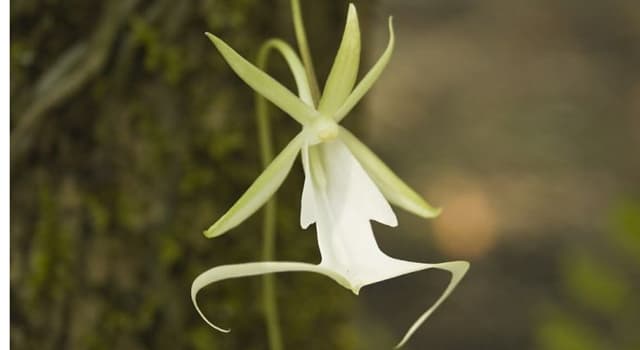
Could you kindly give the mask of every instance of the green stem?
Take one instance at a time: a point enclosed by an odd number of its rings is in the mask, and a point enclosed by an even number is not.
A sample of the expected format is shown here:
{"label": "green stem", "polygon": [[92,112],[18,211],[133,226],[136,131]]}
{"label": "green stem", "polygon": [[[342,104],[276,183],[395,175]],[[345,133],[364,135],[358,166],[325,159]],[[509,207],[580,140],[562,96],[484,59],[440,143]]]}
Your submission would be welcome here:
{"label": "green stem", "polygon": [[[285,44],[278,40],[269,40],[260,49],[257,59],[257,67],[266,72],[269,53],[273,50],[280,51],[292,70],[297,83],[300,96],[303,100],[310,95],[311,102],[314,106],[318,103],[320,96],[319,87],[314,70],[301,13],[300,5],[298,0],[291,0],[292,11],[296,36],[303,62],[306,80],[301,72],[299,60],[293,51]],[[263,276],[262,295],[262,300],[269,343],[269,350],[283,350],[283,345],[276,296],[276,283],[274,274],[267,274]],[[258,138],[261,151],[261,161],[264,168],[274,159],[271,131],[269,125],[269,107],[266,99],[259,94],[256,94],[256,111],[258,131]],[[275,194],[265,205],[263,221],[263,236],[262,259],[266,261],[275,261],[275,239],[276,217],[277,208]]]}
{"label": "green stem", "polygon": [[[269,344],[269,349],[274,350],[282,350],[283,346],[279,318],[276,295],[276,283],[274,274],[267,274],[263,276],[262,293],[262,300]],[[256,109],[258,136],[261,153],[261,161],[264,168],[274,159],[271,131],[269,125],[269,114],[267,100],[259,94],[256,94]],[[276,217],[277,208],[276,203],[276,197],[274,194],[265,206],[263,221],[263,236],[262,259],[265,261],[271,261],[275,260],[275,239]],[[258,54],[257,64],[260,69],[265,70],[267,63],[268,54],[271,46],[265,44]]]}
{"label": "green stem", "polygon": [[299,0],[291,0],[291,4],[294,26],[296,38],[306,73],[314,103],[316,106],[320,98],[320,93],[319,86],[315,72],[306,36]]}

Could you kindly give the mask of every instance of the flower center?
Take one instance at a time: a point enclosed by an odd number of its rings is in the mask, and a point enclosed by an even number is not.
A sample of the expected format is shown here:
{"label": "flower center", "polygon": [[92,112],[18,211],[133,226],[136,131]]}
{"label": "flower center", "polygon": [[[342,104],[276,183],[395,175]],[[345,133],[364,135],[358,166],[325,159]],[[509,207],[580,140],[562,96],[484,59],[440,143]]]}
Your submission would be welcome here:
{"label": "flower center", "polygon": [[338,136],[339,129],[337,124],[332,118],[325,116],[321,115],[316,119],[309,125],[305,127],[308,133],[310,141],[312,145],[333,140]]}

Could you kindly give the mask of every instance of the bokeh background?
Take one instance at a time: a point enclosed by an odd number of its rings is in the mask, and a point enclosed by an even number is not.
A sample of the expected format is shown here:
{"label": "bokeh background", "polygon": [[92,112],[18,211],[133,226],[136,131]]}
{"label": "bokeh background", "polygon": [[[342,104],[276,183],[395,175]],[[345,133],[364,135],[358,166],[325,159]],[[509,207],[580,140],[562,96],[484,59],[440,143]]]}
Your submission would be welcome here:
{"label": "bokeh background", "polygon": [[[393,14],[397,37],[396,51],[387,69],[371,93],[344,122],[404,179],[444,212],[435,220],[425,221],[398,210],[399,228],[373,227],[382,248],[393,256],[432,262],[466,258],[473,264],[469,273],[450,298],[416,334],[407,349],[534,349],[555,350],[640,349],[640,288],[640,5],[637,1],[553,0],[377,0],[356,2],[361,18],[365,67],[372,65],[387,43],[386,17]],[[14,349],[266,349],[266,334],[259,301],[260,278],[247,278],[213,285],[199,296],[206,313],[234,330],[227,336],[211,330],[198,317],[189,300],[190,283],[197,274],[214,265],[259,260],[260,253],[259,213],[229,234],[211,241],[200,234],[233,203],[260,171],[251,91],[234,75],[202,33],[214,31],[245,56],[254,57],[262,40],[276,35],[294,43],[288,0],[100,1],[15,0],[11,4],[11,344]],[[429,270],[362,289],[359,298],[324,277],[307,274],[278,274],[278,295],[287,349],[389,349],[446,285],[447,274]],[[298,228],[302,170],[297,165],[279,193],[278,256],[282,259],[318,262],[315,233]],[[319,76],[325,77],[340,39],[347,1],[301,1]],[[279,148],[298,130],[295,122],[276,112],[272,123]],[[275,60],[269,70],[291,88],[292,82],[282,62]]]}

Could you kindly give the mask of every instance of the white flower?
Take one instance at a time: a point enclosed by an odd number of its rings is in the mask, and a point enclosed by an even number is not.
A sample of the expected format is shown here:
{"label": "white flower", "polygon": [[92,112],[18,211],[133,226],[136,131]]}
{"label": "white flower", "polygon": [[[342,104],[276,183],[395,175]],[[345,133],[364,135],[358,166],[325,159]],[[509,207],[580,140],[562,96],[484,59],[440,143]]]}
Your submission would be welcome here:
{"label": "white flower", "polygon": [[425,320],[450,293],[467,271],[469,264],[463,261],[428,264],[401,260],[390,257],[380,250],[373,235],[370,219],[391,226],[397,226],[397,218],[387,201],[422,217],[429,218],[437,216],[440,212],[429,205],[403,182],[371,151],[347,130],[338,125],[370,88],[384,69],[393,51],[394,37],[391,18],[389,22],[390,40],[382,56],[360,82],[356,85],[360,54],[360,33],[355,7],[350,5],[345,29],[341,44],[318,105],[314,105],[304,67],[293,50],[283,42],[278,41],[276,45],[291,67],[299,92],[299,98],[268,75],[244,59],[220,39],[206,33],[231,67],[248,85],[302,124],[302,130],[280,153],[233,206],[204,233],[208,237],[216,237],[235,227],[261,207],[282,184],[300,152],[305,175],[300,222],[303,229],[315,223],[322,260],[318,265],[299,262],[257,262],[214,267],[199,275],[193,282],[191,296],[196,309],[209,325],[223,332],[229,331],[212,324],[197,306],[196,295],[204,286],[226,279],[288,271],[306,271],[326,275],[356,294],[364,286],[417,271],[433,268],[449,271],[452,275],[450,283],[440,298],[417,319],[397,346],[402,346]]}

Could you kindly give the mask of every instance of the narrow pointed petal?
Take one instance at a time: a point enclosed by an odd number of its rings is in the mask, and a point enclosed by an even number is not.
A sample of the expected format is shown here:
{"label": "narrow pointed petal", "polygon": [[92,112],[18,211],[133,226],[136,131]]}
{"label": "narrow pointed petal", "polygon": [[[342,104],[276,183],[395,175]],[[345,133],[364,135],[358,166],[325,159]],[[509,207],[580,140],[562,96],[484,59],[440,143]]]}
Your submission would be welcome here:
{"label": "narrow pointed petal", "polygon": [[303,125],[309,124],[310,122],[318,113],[302,101],[284,86],[249,62],[241,56],[223,41],[217,37],[209,33],[205,33],[213,43],[236,74],[251,87],[256,91]]}
{"label": "narrow pointed petal", "polygon": [[419,195],[406,184],[367,147],[345,128],[340,127],[339,137],[363,166],[389,202],[402,208],[416,215],[426,218],[432,218],[438,216],[442,209],[432,207]]}
{"label": "narrow pointed petal", "polygon": [[231,330],[220,327],[211,322],[204,314],[197,303],[197,295],[200,290],[209,285],[223,280],[260,275],[271,273],[286,272],[312,272],[321,274],[329,277],[346,288],[350,289],[348,282],[341,276],[330,270],[317,265],[305,263],[293,262],[256,262],[252,263],[248,263],[220,266],[212,268],[202,273],[193,281],[191,291],[191,299],[197,311],[204,321],[216,330],[227,333]]}
{"label": "narrow pointed petal", "polygon": [[304,141],[303,135],[299,134],[292,140],[268,166],[263,172],[233,206],[216,222],[207,230],[203,234],[210,238],[221,235],[239,224],[256,211],[271,197],[284,181],[290,170]]}
{"label": "narrow pointed petal", "polygon": [[275,50],[280,53],[287,63],[291,71],[297,86],[299,98],[310,107],[314,106],[310,85],[307,78],[305,68],[292,47],[282,40],[278,39],[271,39],[264,43],[259,52],[257,62],[259,67],[264,67],[266,66],[268,54],[270,50]]}
{"label": "narrow pointed petal", "polygon": [[424,264],[429,266],[424,269],[431,268],[445,270],[451,273],[452,275],[451,279],[447,287],[443,293],[432,306],[427,309],[411,326],[400,341],[395,347],[397,349],[405,345],[415,332],[451,293],[469,269],[469,263],[465,261],[453,261],[437,264]]}
{"label": "narrow pointed petal", "polygon": [[332,68],[326,81],[322,96],[320,100],[318,110],[325,115],[331,115],[337,111],[351,93],[357,78],[360,56],[361,45],[360,42],[360,32],[357,14],[354,4],[350,4],[345,28],[341,44],[336,55]]}
{"label": "narrow pointed petal", "polygon": [[377,80],[382,72],[383,72],[391,56],[394,48],[395,40],[391,16],[389,19],[389,35],[390,35],[388,44],[382,55],[375,64],[359,83],[347,98],[342,106],[337,111],[334,115],[334,120],[339,123],[355,106],[370,89]]}

